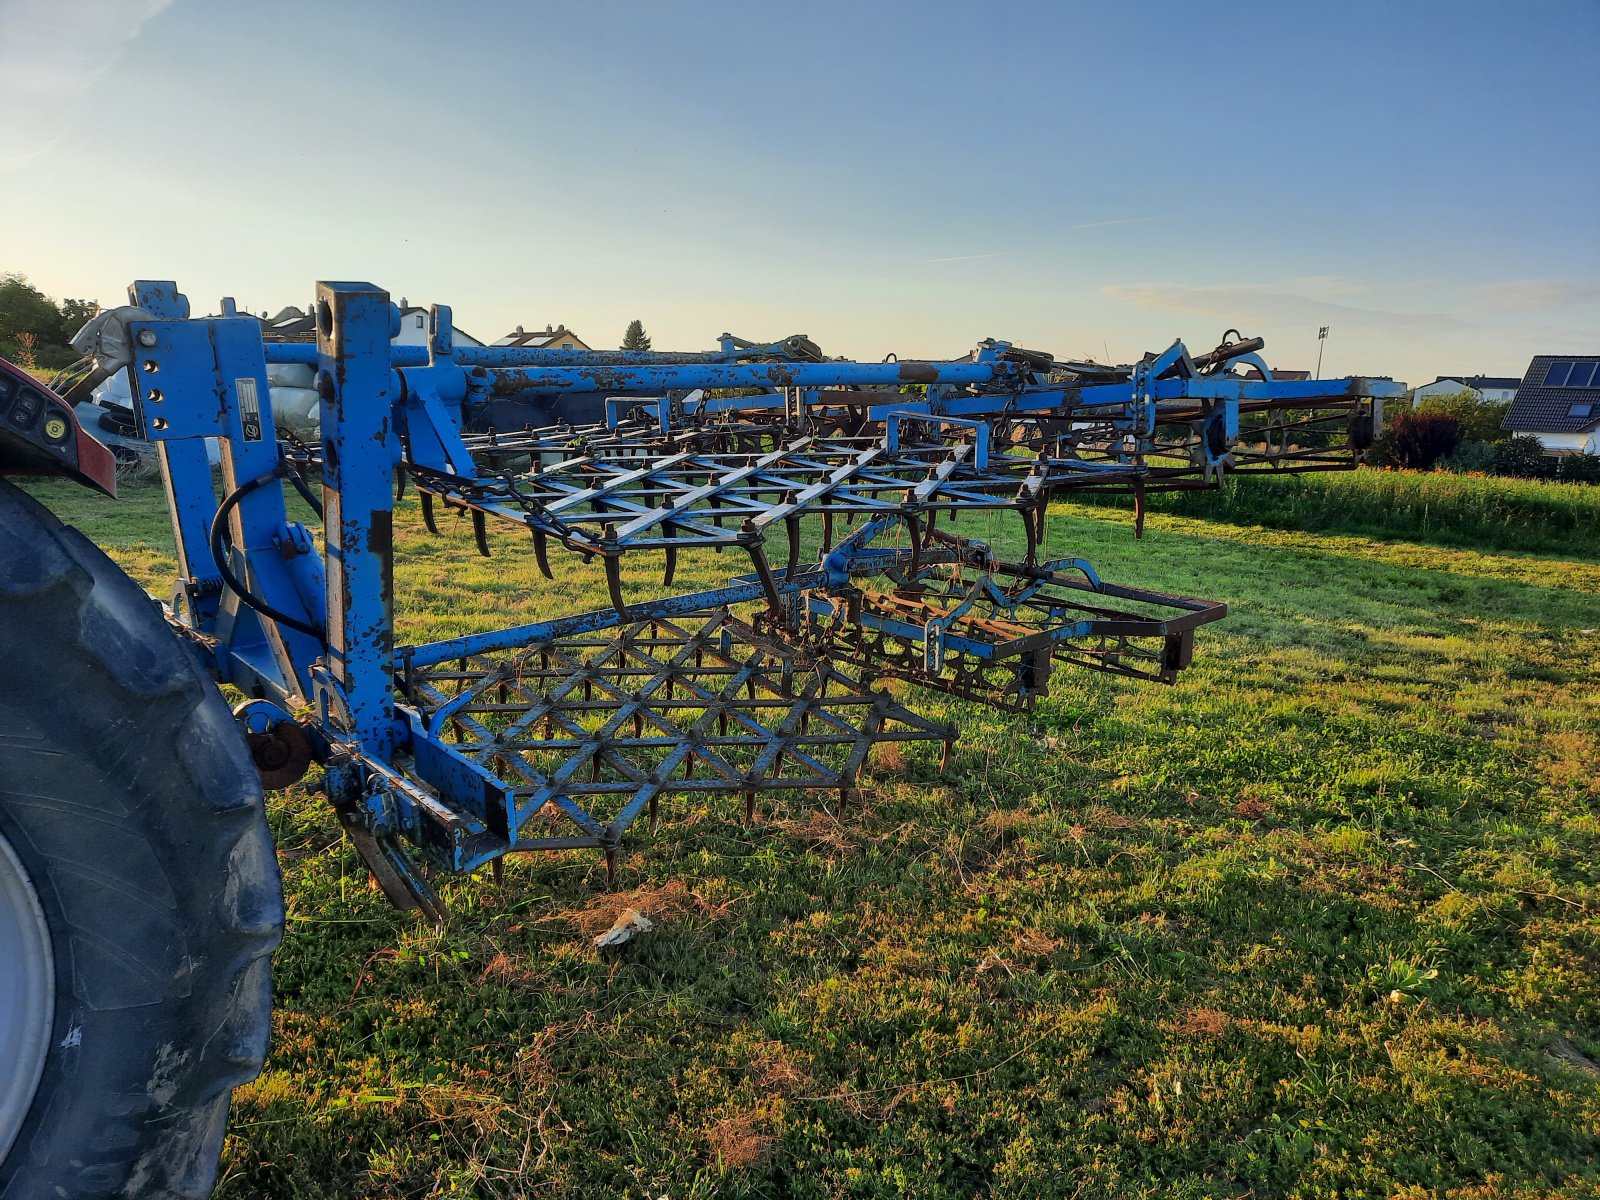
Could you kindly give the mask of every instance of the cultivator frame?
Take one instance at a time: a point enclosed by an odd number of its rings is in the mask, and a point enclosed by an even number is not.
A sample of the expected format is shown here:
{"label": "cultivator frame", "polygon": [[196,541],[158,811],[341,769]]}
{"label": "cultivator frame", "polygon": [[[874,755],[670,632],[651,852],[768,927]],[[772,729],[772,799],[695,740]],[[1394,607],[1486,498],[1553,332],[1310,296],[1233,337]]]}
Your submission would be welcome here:
{"label": "cultivator frame", "polygon": [[[1231,470],[1290,472],[1354,467],[1400,385],[1388,380],[1274,381],[1254,341],[1235,339],[1195,357],[1180,343],[1127,369],[1068,362],[991,340],[956,362],[830,362],[803,336],[760,345],[728,337],[704,355],[455,347],[449,308],[435,306],[427,349],[390,346],[397,312],[385,291],[364,283],[318,284],[316,345],[262,343],[259,325],[224,302],[223,317],[194,318],[172,282],[138,282],[130,290],[128,369],[140,432],[158,445],[179,553],[171,619],[206,655],[215,675],[253,698],[238,710],[267,779],[278,783],[321,759],[331,802],[392,899],[441,912],[407,842],[437,869],[468,872],[513,851],[596,847],[612,858],[633,819],[684,791],[741,796],[748,819],[762,791],[824,790],[847,802],[875,742],[952,742],[954,727],[926,719],[875,684],[881,676],[1018,711],[1034,704],[1063,665],[1169,682],[1189,663],[1195,629],[1224,615],[1223,605],[1106,583],[1081,559],[1043,561],[1049,500],[1074,493],[1217,486]],[[610,608],[408,648],[394,645],[393,516],[398,484],[417,488],[430,528],[440,507],[469,515],[484,554],[489,520],[523,530],[546,577],[556,550],[599,561]],[[650,556],[672,589],[680,552],[709,547],[749,566],[713,589],[626,604],[622,560]],[[495,399],[602,395],[607,419],[593,426],[461,433]],[[279,441],[266,367],[287,361],[313,365],[322,407],[319,442]],[[1027,549],[1014,563],[959,532],[960,515],[1013,513]],[[323,543],[286,513],[283,482],[293,483],[323,517]],[[221,442],[222,497],[214,489],[204,438]]]}

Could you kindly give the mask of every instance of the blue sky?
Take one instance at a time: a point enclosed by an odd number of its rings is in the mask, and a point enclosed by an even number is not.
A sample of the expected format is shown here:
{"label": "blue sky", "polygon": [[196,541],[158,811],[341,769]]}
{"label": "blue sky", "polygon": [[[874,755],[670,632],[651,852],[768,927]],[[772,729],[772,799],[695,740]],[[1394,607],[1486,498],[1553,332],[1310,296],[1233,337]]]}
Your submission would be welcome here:
{"label": "blue sky", "polygon": [[565,322],[597,347],[616,344],[628,319],[640,316],[660,348],[702,348],[724,329],[762,340],[806,331],[831,354],[956,356],[987,335],[1070,355],[1124,360],[1177,338],[1208,347],[1229,326],[1267,337],[1269,362],[1311,367],[1318,325],[1331,326],[1323,373],[1388,373],[1417,383],[1454,370],[1520,376],[1531,354],[1600,350],[1600,0],[1457,3],[728,3],[205,3],[189,0],[0,0],[0,270],[21,270],[48,293],[114,300],[132,277],[176,278],[203,312],[228,293],[256,311],[305,301],[316,278],[367,278],[414,302],[452,303],[460,326],[488,341],[515,326]]}

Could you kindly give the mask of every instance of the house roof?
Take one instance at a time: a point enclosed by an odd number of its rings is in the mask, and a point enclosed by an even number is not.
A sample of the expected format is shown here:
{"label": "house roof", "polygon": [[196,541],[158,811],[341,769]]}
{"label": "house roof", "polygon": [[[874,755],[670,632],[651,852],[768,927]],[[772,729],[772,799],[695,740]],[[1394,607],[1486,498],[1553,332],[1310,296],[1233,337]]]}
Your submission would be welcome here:
{"label": "house roof", "polygon": [[[1588,431],[1600,426],[1600,355],[1543,355],[1534,357],[1518,389],[1510,410],[1502,422],[1502,427],[1513,432],[1564,433]],[[1566,381],[1574,377],[1584,380],[1579,386],[1571,386]]]}
{"label": "house roof", "polygon": [[[1273,379],[1280,382],[1309,380],[1311,376],[1310,370],[1299,370],[1272,368]],[[1244,374],[1245,379],[1260,380],[1264,378],[1259,369],[1251,366]]]}
{"label": "house roof", "polygon": [[268,342],[315,342],[316,326],[315,317],[288,306],[273,317],[262,319],[262,340]]}
{"label": "house roof", "polygon": [[1460,383],[1467,387],[1475,390],[1496,389],[1516,389],[1523,381],[1516,377],[1498,377],[1458,375],[1436,377],[1434,384],[1449,382]]}
{"label": "house roof", "polygon": [[574,332],[563,325],[552,327],[547,325],[545,330],[525,330],[520,326],[512,333],[496,341],[495,345],[502,347],[530,347],[539,348],[548,347],[564,336],[579,340]]}

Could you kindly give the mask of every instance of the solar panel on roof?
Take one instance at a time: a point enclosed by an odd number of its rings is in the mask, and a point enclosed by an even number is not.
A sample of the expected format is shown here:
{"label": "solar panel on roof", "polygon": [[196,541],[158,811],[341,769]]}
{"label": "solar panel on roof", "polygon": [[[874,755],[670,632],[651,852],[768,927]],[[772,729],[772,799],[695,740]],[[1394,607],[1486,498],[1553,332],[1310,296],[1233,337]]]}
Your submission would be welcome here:
{"label": "solar panel on roof", "polygon": [[1569,362],[1554,362],[1548,368],[1544,383],[1548,387],[1565,386],[1573,364]]}

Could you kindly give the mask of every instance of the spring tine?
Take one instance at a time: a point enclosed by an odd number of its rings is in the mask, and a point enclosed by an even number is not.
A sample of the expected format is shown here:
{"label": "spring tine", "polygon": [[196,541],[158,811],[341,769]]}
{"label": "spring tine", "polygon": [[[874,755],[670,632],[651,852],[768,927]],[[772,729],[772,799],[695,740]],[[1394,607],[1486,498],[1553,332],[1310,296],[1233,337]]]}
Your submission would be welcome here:
{"label": "spring tine", "polygon": [[669,545],[665,551],[665,566],[663,580],[663,586],[670,586],[674,581],[677,565],[677,551],[675,547]]}
{"label": "spring tine", "polygon": [[1134,511],[1135,515],[1134,529],[1136,539],[1142,538],[1145,519],[1145,493],[1143,479],[1137,479],[1133,486]]}
{"label": "spring tine", "polygon": [[608,891],[614,890],[616,879],[616,848],[608,845],[604,850],[606,873],[606,887]]}
{"label": "spring tine", "polygon": [[436,523],[432,494],[419,488],[419,500],[424,523],[429,532],[435,536],[439,536],[439,530]]}
{"label": "spring tine", "polygon": [[648,804],[647,828],[653,831],[657,822],[659,802],[659,794],[653,791],[649,797]]}
{"label": "spring tine", "polygon": [[921,525],[919,515],[907,511],[905,518],[909,531],[909,538],[910,552],[908,570],[910,575],[915,577],[919,569],[921,544]]}
{"label": "spring tine", "polygon": [[822,551],[824,555],[833,548],[833,531],[834,515],[831,509],[825,509],[822,515]]}
{"label": "spring tine", "polygon": [[1024,561],[1029,566],[1037,565],[1037,547],[1038,543],[1036,527],[1032,512],[1021,509],[1020,514],[1023,521],[1027,544],[1027,548]]}
{"label": "spring tine", "polygon": [[403,466],[396,470],[396,488],[395,499],[397,503],[403,498],[405,493],[408,474]]}
{"label": "spring tine", "polygon": [[753,537],[745,544],[756,574],[766,596],[770,614],[776,618],[782,615],[782,602],[765,553],[764,544],[755,536],[756,530],[752,522],[746,522],[745,531]]}
{"label": "spring tine", "polygon": [[797,569],[800,550],[800,521],[798,516],[785,517],[785,525],[788,542],[788,555],[786,567],[786,578],[792,578]]}
{"label": "spring tine", "polygon": [[472,509],[471,514],[474,536],[478,551],[484,558],[492,557],[487,538],[485,513],[478,509]]}
{"label": "spring tine", "polygon": [[604,568],[608,591],[610,600],[619,614],[625,614],[625,605],[622,592],[620,570],[620,556],[613,554],[603,556]]}
{"label": "spring tine", "polygon": [[543,531],[536,528],[531,531],[536,562],[541,573],[547,580],[553,580],[553,574],[549,563],[547,537]]}

